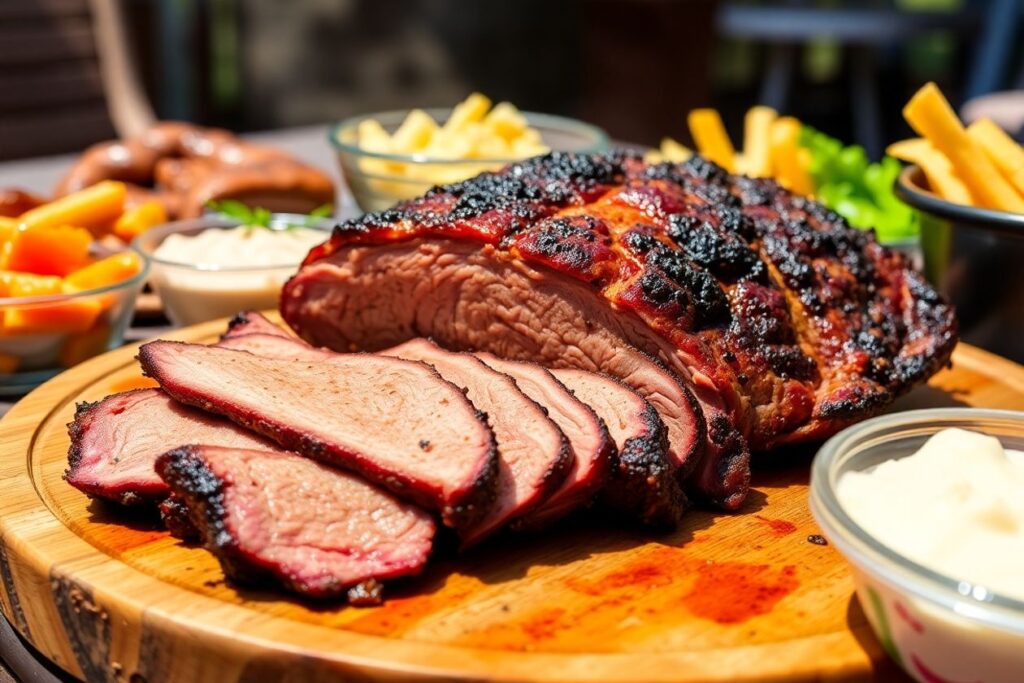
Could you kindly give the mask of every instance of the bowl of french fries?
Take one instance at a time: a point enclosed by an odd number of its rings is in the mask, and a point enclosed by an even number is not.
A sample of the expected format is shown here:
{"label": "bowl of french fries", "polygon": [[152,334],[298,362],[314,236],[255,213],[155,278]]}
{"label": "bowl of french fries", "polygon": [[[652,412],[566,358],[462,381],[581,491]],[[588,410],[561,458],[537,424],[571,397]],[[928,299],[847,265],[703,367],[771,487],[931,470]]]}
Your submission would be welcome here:
{"label": "bowl of french fries", "polygon": [[937,87],[927,83],[906,105],[903,116],[920,137],[891,144],[887,153],[907,163],[896,183],[896,194],[921,214],[921,244],[926,275],[956,306],[964,339],[1006,356],[1024,361],[1018,342],[1024,335],[1024,228],[1024,148],[989,119],[980,119],[965,127]]}
{"label": "bowl of french fries", "polygon": [[507,164],[554,150],[587,153],[608,149],[609,139],[603,130],[580,121],[551,115],[520,111],[508,102],[493,103],[484,95],[475,93],[451,109],[419,109],[385,112],[351,118],[336,125],[329,131],[329,140],[336,152],[341,171],[359,207],[365,211],[377,211],[389,208],[399,201],[421,195],[432,187],[464,180],[485,171],[496,170]]}

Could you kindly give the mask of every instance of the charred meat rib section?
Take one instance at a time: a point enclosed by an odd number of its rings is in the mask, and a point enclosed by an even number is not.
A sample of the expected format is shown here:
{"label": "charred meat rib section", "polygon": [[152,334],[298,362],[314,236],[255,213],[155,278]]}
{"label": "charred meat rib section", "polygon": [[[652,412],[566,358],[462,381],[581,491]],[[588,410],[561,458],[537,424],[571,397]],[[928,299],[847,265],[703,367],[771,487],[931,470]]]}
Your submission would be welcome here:
{"label": "charred meat rib section", "polygon": [[207,446],[184,446],[160,455],[155,468],[186,507],[191,521],[206,547],[219,559],[227,575],[241,584],[261,583],[268,576],[299,594],[322,599],[345,593],[349,588],[363,582],[385,580],[418,573],[428,560],[436,528],[430,515],[351,474],[288,452]]}
{"label": "charred meat rib section", "polygon": [[[954,311],[910,267],[902,255],[879,246],[871,233],[851,229],[841,217],[811,200],[788,193],[771,180],[734,177],[698,156],[683,164],[648,165],[628,154],[580,155],[554,153],[428,192],[425,196],[338,226],[329,242],[313,250],[282,292],[281,315],[306,341],[338,350],[379,350],[414,337],[429,336],[447,348],[491,352],[500,357],[603,372],[623,380],[656,407],[670,432],[670,447],[693,495],[732,510],[741,504],[749,484],[749,451],[827,435],[871,414],[946,363],[957,339]],[[703,450],[685,458],[671,437],[673,405],[691,425],[705,424]],[[700,405],[696,409],[650,385],[649,366],[638,363],[637,352],[663,366]]]}
{"label": "charred meat rib section", "polygon": [[[139,359],[144,371],[176,400],[224,416],[290,450],[353,471],[407,499],[439,512],[447,525],[466,529],[491,508],[497,475],[497,457],[494,434],[461,390],[425,364],[369,354],[335,354],[311,360],[276,360],[241,351],[176,342],[155,341],[140,347]],[[439,458],[422,448],[427,441],[446,456]]]}

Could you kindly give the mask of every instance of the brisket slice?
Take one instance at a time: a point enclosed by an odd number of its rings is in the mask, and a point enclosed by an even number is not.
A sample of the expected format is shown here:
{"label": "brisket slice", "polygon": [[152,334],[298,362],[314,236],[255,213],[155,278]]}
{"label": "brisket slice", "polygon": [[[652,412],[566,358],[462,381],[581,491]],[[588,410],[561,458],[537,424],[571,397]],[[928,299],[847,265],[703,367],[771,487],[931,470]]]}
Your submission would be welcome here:
{"label": "brisket slice", "polygon": [[536,364],[504,360],[490,354],[475,354],[487,365],[513,378],[521,391],[544,408],[548,415],[567,437],[572,453],[574,462],[561,486],[543,503],[518,521],[518,527],[540,528],[578,508],[589,504],[605,485],[612,470],[615,453],[615,447],[603,422],[594,410],[574,396],[550,371]]}
{"label": "brisket slice", "polygon": [[157,471],[186,506],[192,523],[199,532],[205,546],[219,558],[226,575],[237,582],[251,584],[271,578],[298,594],[319,598],[332,597],[363,581],[389,579],[418,573],[428,560],[436,527],[428,514],[353,475],[324,465],[292,453],[192,445],[173,449],[157,459]]}
{"label": "brisket slice", "polygon": [[[475,406],[486,414],[496,437],[499,457],[498,462],[497,493],[493,506],[477,523],[461,530],[460,534],[464,547],[476,543],[511,521],[536,508],[557,490],[572,466],[572,455],[567,438],[538,403],[520,391],[514,379],[489,367],[473,355],[449,352],[426,339],[416,339],[380,353],[384,355],[424,362],[434,367],[445,379],[465,389],[466,395]],[[422,447],[442,458],[447,456],[441,443],[425,442]]]}
{"label": "brisket slice", "polygon": [[159,340],[142,346],[138,357],[144,371],[176,400],[222,415],[277,442],[282,447],[356,472],[406,498],[441,513],[446,524],[463,529],[489,510],[494,497],[498,465],[494,434],[461,390],[425,364],[367,354],[339,354],[301,361],[266,358],[241,351]]}
{"label": "brisket slice", "polygon": [[[69,466],[63,477],[71,485],[90,495],[129,505],[163,500],[170,492],[154,469],[156,458],[170,446],[198,442],[219,446],[246,448],[269,448],[268,441],[221,418],[177,403],[159,389],[140,389],[112,395],[92,404],[79,404],[74,420],[68,426],[71,443],[68,455]],[[177,442],[168,444],[169,438]]]}
{"label": "brisket slice", "polygon": [[244,311],[236,314],[229,320],[227,329],[221,337],[223,339],[252,334],[263,334],[292,337],[287,331],[271,321],[259,312],[253,311]]}
{"label": "brisket slice", "polygon": [[686,498],[666,456],[667,442],[665,429],[652,405],[624,384],[608,376],[574,369],[555,369],[552,373],[581,400],[587,403],[603,419],[618,450],[618,458],[612,478],[603,492],[602,499],[610,507],[651,526],[673,528],[678,524],[687,506]]}
{"label": "brisket slice", "polygon": [[708,452],[691,484],[703,497],[735,510],[747,489],[747,444],[756,449],[823,437],[874,413],[946,364],[957,340],[955,312],[898,253],[879,246],[872,232],[853,229],[838,215],[812,200],[791,194],[770,180],[731,176],[699,155],[682,164],[646,164],[636,155],[616,152],[604,155],[549,154],[431,191],[382,213],[369,214],[337,226],[330,241],[314,249],[282,292],[281,309],[285,322],[310,342],[341,350],[380,348],[414,336],[431,336],[449,348],[490,350],[503,357],[605,370],[615,375],[616,356],[625,343],[660,360],[694,392],[708,421]]}
{"label": "brisket slice", "polygon": [[334,354],[334,352],[313,347],[297,338],[290,336],[260,333],[253,333],[243,335],[223,337],[215,346],[221,348],[248,352],[258,356],[282,360],[311,361],[316,362],[326,354]]}

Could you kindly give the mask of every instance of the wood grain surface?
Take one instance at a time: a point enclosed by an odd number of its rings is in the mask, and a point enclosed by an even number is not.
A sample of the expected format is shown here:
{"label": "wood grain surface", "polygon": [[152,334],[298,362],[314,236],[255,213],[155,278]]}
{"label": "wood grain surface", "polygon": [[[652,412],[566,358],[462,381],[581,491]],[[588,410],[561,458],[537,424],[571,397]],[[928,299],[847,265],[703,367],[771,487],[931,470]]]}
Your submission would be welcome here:
{"label": "wood grain surface", "polygon": [[[808,467],[814,448],[781,450],[756,457],[753,491],[740,515],[694,510],[678,532],[656,536],[592,512],[534,537],[505,534],[461,556],[442,542],[424,575],[388,586],[386,604],[372,609],[303,602],[272,590],[240,589],[227,584],[213,556],[169,537],[151,516],[92,501],[62,481],[68,443],[65,427],[78,401],[93,401],[113,392],[146,385],[134,361],[134,346],[92,360],[61,375],[23,399],[0,424],[0,608],[16,629],[45,655],[72,674],[92,681],[198,683],[407,679],[752,681],[757,680],[859,680],[895,675],[856,602],[846,563],[832,547],[810,543],[807,536],[819,533],[808,510]],[[949,368],[901,400],[895,409],[960,405],[1024,409],[1024,368],[962,344]],[[167,337],[195,341],[212,341],[225,325],[219,321],[180,331]]]}

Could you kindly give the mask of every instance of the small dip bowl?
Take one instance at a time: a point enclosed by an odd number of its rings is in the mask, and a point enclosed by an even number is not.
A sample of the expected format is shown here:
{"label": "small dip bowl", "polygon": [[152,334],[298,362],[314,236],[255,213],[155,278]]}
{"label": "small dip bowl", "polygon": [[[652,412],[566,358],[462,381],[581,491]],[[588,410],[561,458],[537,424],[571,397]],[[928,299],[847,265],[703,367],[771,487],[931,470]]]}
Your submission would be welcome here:
{"label": "small dip bowl", "polygon": [[847,429],[828,441],[819,451],[812,466],[811,511],[825,535],[850,563],[859,601],[882,646],[905,671],[921,683],[952,682],[1016,683],[1024,679],[1024,602],[1000,595],[957,577],[945,576],[913,561],[881,543],[857,524],[842,506],[835,492],[841,477],[847,472],[867,470],[887,460],[913,455],[936,431],[956,427],[997,437],[1006,450],[1024,450],[1024,412],[955,408],[911,411],[874,418]]}
{"label": "small dip bowl", "polygon": [[[166,315],[175,325],[184,326],[229,316],[241,310],[261,310],[277,307],[282,284],[297,270],[301,258],[268,265],[252,266],[236,266],[205,263],[200,265],[165,260],[154,255],[159,246],[169,235],[178,234],[193,236],[207,230],[221,230],[239,227],[240,221],[218,214],[210,214],[194,219],[169,223],[146,231],[133,241],[132,247],[153,261],[149,283],[160,297]],[[268,228],[254,227],[285,233],[290,227],[299,226],[323,232],[323,240],[328,239],[334,220],[313,218],[297,214],[272,214]]]}

